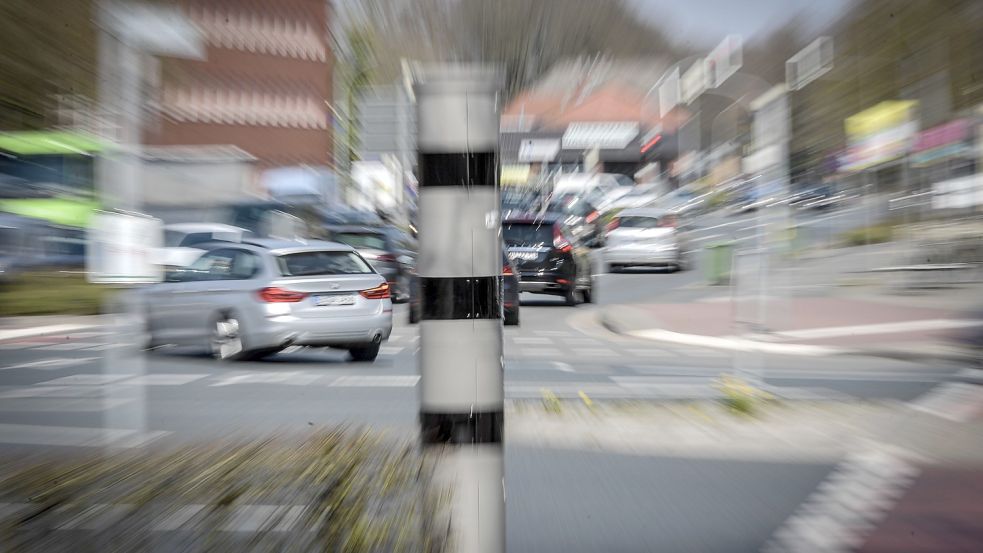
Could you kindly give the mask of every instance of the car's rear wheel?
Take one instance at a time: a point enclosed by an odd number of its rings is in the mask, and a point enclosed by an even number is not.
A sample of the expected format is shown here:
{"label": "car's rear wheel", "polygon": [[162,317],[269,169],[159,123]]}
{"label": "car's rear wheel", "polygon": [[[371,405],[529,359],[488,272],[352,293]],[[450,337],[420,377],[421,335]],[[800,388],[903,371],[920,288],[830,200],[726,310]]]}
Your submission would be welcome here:
{"label": "car's rear wheel", "polygon": [[376,343],[365,346],[356,347],[348,349],[353,361],[364,362],[372,362],[377,358],[380,348],[380,344]]}
{"label": "car's rear wheel", "polygon": [[419,306],[415,306],[411,303],[409,310],[409,314],[408,318],[409,320],[409,324],[417,324],[420,320],[420,310]]}
{"label": "car's rear wheel", "polygon": [[520,324],[519,313],[519,309],[508,309],[504,311],[504,325],[509,326],[517,326]]}
{"label": "car's rear wheel", "polygon": [[232,314],[225,314],[218,316],[212,326],[209,344],[212,357],[218,360],[226,361],[243,360],[248,358],[251,352],[246,349],[242,337],[242,326],[239,320]]}
{"label": "car's rear wheel", "polygon": [[588,303],[588,304],[592,303],[593,299],[592,294],[592,286],[582,289],[582,294],[584,303]]}
{"label": "car's rear wheel", "polygon": [[576,287],[572,284],[565,292],[564,296],[566,305],[569,306],[576,306],[578,302]]}

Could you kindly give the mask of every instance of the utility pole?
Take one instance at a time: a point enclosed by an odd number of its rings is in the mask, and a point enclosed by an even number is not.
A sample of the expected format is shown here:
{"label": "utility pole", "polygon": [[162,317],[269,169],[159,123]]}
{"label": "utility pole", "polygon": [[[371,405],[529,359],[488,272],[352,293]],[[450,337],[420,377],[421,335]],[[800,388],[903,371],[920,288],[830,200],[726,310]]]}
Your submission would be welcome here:
{"label": "utility pole", "polygon": [[460,66],[427,72],[415,89],[418,110],[419,226],[420,249],[418,259],[422,312],[420,330],[421,412],[421,439],[425,454],[435,456],[437,482],[451,488],[451,551],[492,553],[505,551],[505,505],[504,501],[502,309],[499,292],[502,270],[501,233],[498,173],[499,97],[501,81],[496,73],[470,66]]}

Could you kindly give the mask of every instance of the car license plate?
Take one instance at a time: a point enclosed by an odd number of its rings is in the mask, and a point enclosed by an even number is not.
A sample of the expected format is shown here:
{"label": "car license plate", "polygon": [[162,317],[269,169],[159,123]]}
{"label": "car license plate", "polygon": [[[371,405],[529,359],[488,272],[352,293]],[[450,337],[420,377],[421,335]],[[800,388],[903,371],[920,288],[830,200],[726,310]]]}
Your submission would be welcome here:
{"label": "car license plate", "polygon": [[509,251],[507,255],[511,260],[516,261],[529,261],[537,259],[538,255],[536,252],[527,252]]}
{"label": "car license plate", "polygon": [[355,295],[346,294],[344,295],[321,295],[315,296],[315,305],[320,306],[328,306],[351,305],[355,304]]}

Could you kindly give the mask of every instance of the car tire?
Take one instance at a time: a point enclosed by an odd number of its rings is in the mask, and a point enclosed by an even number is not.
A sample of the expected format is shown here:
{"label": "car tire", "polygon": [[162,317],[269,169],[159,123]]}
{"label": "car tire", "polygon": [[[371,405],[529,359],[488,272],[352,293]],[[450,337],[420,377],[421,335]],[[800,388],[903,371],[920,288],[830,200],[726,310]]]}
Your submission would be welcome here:
{"label": "car tire", "polygon": [[420,312],[419,308],[416,308],[411,304],[409,308],[408,321],[410,325],[419,323],[420,319]]}
{"label": "car tire", "polygon": [[583,303],[589,304],[593,302],[592,286],[591,286],[582,290]]}
{"label": "car tire", "polygon": [[514,309],[504,311],[504,315],[503,322],[505,326],[518,326],[520,323],[519,313],[519,309]]}
{"label": "car tire", "polygon": [[578,302],[576,286],[572,286],[567,289],[564,295],[565,303],[568,306],[576,306]]}
{"label": "car tire", "polygon": [[360,362],[373,362],[378,356],[380,349],[380,343],[374,343],[364,346],[350,348],[349,353],[353,361]]}
{"label": "car tire", "polygon": [[213,358],[220,361],[232,361],[247,360],[254,352],[247,349],[242,339],[242,324],[234,314],[227,313],[217,316],[212,324],[209,340],[210,353]]}

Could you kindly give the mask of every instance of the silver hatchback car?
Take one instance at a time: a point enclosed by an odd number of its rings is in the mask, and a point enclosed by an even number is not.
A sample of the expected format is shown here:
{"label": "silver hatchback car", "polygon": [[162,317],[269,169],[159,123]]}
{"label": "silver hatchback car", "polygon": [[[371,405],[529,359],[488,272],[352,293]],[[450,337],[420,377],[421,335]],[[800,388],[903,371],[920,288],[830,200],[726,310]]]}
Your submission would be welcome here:
{"label": "silver hatchback car", "polygon": [[211,243],[207,252],[187,268],[170,272],[166,281],[143,290],[149,345],[207,345],[213,356],[219,359],[241,360],[262,358],[290,346],[330,347],[348,350],[354,361],[372,361],[377,357],[381,343],[389,338],[392,328],[392,307],[389,285],[356,251],[345,245],[318,241],[300,242],[253,239],[237,243]]}

